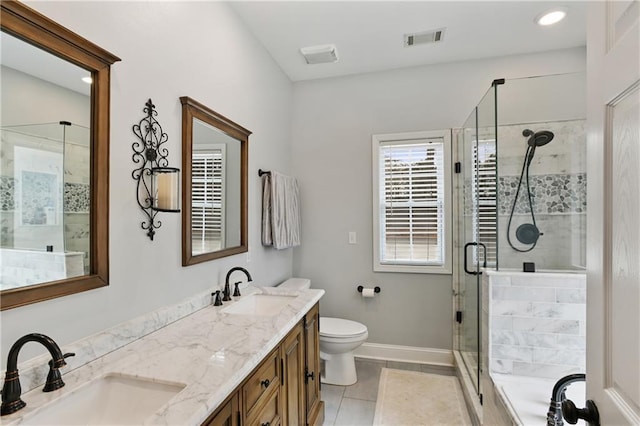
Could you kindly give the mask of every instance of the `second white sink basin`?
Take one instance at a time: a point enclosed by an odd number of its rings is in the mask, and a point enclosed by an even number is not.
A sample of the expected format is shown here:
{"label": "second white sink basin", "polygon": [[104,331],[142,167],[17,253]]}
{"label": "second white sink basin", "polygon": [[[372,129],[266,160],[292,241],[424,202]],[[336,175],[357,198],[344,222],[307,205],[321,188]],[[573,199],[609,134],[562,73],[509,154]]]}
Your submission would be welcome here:
{"label": "second white sink basin", "polygon": [[229,306],[223,309],[222,312],[233,314],[238,314],[264,316],[272,316],[277,314],[290,302],[298,296],[262,294],[251,294],[253,295],[246,296]]}
{"label": "second white sink basin", "polygon": [[171,399],[175,395],[183,389],[185,385],[160,383],[117,374],[110,374],[92,381],[88,384],[44,406],[25,418],[21,424],[26,425],[140,425]]}

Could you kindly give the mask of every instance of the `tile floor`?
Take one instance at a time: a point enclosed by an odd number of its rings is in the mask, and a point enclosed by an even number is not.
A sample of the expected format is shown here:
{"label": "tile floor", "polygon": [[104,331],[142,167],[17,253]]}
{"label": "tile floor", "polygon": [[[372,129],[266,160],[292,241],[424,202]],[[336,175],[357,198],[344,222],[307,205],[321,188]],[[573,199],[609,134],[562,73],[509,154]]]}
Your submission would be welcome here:
{"label": "tile floor", "polygon": [[425,372],[434,374],[455,375],[454,368],[390,361],[383,361],[363,359],[356,359],[356,366],[358,382],[350,386],[341,386],[322,384],[321,392],[325,405],[325,418],[324,425],[340,425],[344,426],[373,425],[376,402],[381,371],[383,367]]}

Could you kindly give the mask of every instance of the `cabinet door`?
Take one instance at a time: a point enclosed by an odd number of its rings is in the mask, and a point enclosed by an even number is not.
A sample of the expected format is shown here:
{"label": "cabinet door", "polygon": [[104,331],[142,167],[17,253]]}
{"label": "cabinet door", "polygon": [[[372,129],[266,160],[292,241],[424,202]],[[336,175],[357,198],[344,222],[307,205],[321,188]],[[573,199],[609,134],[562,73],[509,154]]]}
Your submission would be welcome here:
{"label": "cabinet door", "polygon": [[285,408],[283,412],[283,424],[291,426],[305,426],[305,414],[306,410],[305,405],[304,374],[305,364],[303,332],[303,325],[301,321],[284,340],[281,347],[282,352],[281,356],[283,368],[281,373],[283,378],[282,385],[283,400],[285,404]]}
{"label": "cabinet door", "polygon": [[238,395],[236,393],[220,408],[209,418],[203,423],[203,426],[239,426],[239,412]]}
{"label": "cabinet door", "polygon": [[316,304],[304,317],[305,339],[305,383],[307,424],[311,425],[322,424],[324,416],[324,405],[320,398],[320,369],[319,346],[319,305]]}

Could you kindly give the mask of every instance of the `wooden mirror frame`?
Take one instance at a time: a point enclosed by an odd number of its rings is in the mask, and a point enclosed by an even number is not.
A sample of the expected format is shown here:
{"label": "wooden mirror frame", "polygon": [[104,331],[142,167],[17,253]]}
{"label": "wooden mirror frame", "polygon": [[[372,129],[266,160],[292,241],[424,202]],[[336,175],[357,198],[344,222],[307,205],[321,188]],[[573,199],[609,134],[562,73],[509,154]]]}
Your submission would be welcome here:
{"label": "wooden mirror frame", "polygon": [[109,142],[110,66],[121,59],[19,2],[1,0],[0,26],[3,31],[26,42],[91,72],[93,81],[91,89],[91,124],[90,225],[90,271],[87,275],[0,291],[0,309],[4,310],[102,287],[108,285],[109,271],[108,243],[109,238]]}
{"label": "wooden mirror frame", "polygon": [[[221,258],[248,251],[248,139],[251,132],[223,116],[215,112],[204,105],[188,97],[179,97],[182,104],[182,171],[183,175],[182,192],[182,265],[187,266],[207,261]],[[240,142],[240,173],[241,179],[240,188],[241,192],[240,199],[240,245],[202,254],[193,255],[192,248],[192,161],[193,147],[192,141],[193,131],[193,118],[208,124]]]}

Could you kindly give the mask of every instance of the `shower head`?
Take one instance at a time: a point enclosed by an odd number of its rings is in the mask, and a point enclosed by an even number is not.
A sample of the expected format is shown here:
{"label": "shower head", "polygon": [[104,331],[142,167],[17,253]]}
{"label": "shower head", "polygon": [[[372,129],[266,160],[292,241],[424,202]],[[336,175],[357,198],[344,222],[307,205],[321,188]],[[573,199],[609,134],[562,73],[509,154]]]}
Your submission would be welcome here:
{"label": "shower head", "polygon": [[525,129],[522,133],[524,137],[529,137],[527,144],[531,147],[539,147],[548,144],[554,137],[554,133],[550,131],[545,130],[539,131],[534,133],[531,129]]}

